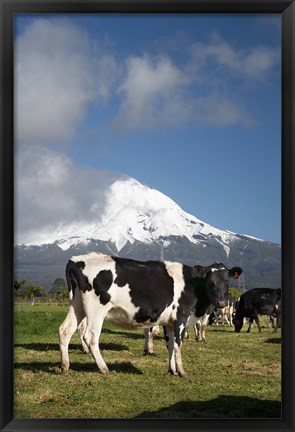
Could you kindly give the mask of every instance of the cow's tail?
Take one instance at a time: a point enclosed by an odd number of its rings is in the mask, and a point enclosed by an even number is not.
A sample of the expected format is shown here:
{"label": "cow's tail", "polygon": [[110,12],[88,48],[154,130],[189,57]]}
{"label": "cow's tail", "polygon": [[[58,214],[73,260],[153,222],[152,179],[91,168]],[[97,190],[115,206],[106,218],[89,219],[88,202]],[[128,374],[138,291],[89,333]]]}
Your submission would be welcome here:
{"label": "cow's tail", "polygon": [[69,260],[66,267],[66,279],[68,287],[69,293],[69,297],[71,301],[75,294],[75,290],[78,286],[78,284],[76,276],[76,269],[75,264],[73,261]]}

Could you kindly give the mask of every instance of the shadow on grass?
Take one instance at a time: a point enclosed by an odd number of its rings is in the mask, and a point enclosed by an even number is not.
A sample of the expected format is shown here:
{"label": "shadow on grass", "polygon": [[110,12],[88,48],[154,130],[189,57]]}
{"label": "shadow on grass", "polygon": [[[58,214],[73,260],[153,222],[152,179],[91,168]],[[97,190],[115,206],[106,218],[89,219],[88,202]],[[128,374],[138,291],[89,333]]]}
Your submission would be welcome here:
{"label": "shadow on grass", "polygon": [[281,344],[281,337],[277,338],[270,338],[265,341],[266,343],[277,344]]}
{"label": "shadow on grass", "polygon": [[[30,343],[28,344],[14,344],[15,348],[21,348],[38,351],[44,352],[47,351],[59,351],[59,345],[57,344],[51,343],[45,344],[47,343]],[[101,350],[120,351],[122,351],[129,350],[129,346],[120,344],[112,343],[105,343],[101,342],[99,345]],[[76,350],[80,350],[82,354],[82,351],[81,344],[70,344],[69,347],[69,351]]]}
{"label": "shadow on grass", "polygon": [[[40,373],[40,372],[53,374],[57,375],[61,375],[60,366],[60,362],[31,362],[27,363],[23,362],[14,362],[14,368],[15,370],[19,369],[36,373]],[[117,372],[129,374],[140,375],[143,373],[137,368],[129,362],[121,362],[119,363],[113,363],[108,365],[110,372]],[[94,363],[82,363],[74,362],[70,364],[70,371],[87,372],[94,372],[101,375],[96,364]]]}
{"label": "shadow on grass", "polygon": [[224,326],[213,326],[215,327],[210,327],[211,332],[219,332],[230,333],[235,334],[234,329],[234,327]]}
{"label": "shadow on grass", "polygon": [[281,403],[277,401],[263,400],[255,398],[240,396],[233,396],[221,395],[218,397],[208,401],[199,401],[195,402],[189,401],[183,401],[167,407],[161,408],[160,410],[151,412],[147,411],[139,414],[134,418],[207,418],[211,419],[216,418],[250,418],[254,419],[259,418],[281,418]]}
{"label": "shadow on grass", "polygon": [[106,329],[103,329],[102,333],[114,335],[122,336],[135,340],[140,340],[138,339],[144,340],[144,336],[142,331],[142,334],[141,334],[130,331],[131,332],[126,331]]}

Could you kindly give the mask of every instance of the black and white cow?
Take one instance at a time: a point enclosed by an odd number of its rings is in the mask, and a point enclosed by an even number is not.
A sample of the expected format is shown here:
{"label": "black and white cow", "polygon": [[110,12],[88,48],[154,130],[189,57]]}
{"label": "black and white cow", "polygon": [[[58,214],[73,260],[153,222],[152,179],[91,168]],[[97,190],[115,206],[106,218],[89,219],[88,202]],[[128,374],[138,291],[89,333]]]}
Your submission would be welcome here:
{"label": "black and white cow", "polygon": [[68,313],[64,321],[59,328],[59,335],[61,358],[61,368],[63,372],[68,370],[69,366],[68,345],[73,334],[82,320],[86,315],[87,321],[84,339],[99,369],[103,374],[107,374],[109,370],[100,353],[99,346],[99,339],[104,319],[107,318],[123,328],[149,328],[155,325],[163,325],[169,356],[169,371],[173,374],[186,375],[182,364],[181,345],[187,322],[193,309],[196,316],[202,316],[210,303],[221,308],[225,303],[225,295],[228,291],[229,277],[238,277],[243,270],[237,267],[228,270],[224,265],[216,264],[197,270],[191,267],[175,262],[168,262],[150,261],[144,262],[109,256],[94,252],[86,255],[73,257],[68,263],[66,269],[66,276],[71,298]]}
{"label": "black and white cow", "polygon": [[235,332],[240,332],[243,326],[244,318],[249,318],[249,326],[247,332],[250,332],[253,321],[255,320],[259,332],[261,332],[261,328],[258,315],[271,315],[276,312],[278,303],[280,302],[281,296],[281,289],[261,288],[254,288],[242,294],[239,300],[234,320]]}
{"label": "black and white cow", "polygon": [[[185,337],[189,337],[187,332],[188,328],[192,325],[194,330],[195,336],[195,340],[199,342],[206,342],[205,337],[205,332],[208,320],[215,306],[210,304],[203,315],[199,317],[195,317],[195,313],[191,311],[191,317],[188,321],[186,328]],[[144,330],[144,353],[150,355],[148,354],[154,355],[154,346],[153,341],[155,336],[159,335],[160,331],[158,326],[155,326]],[[194,272],[204,272],[204,267],[199,265],[193,266]],[[223,264],[215,264],[218,266],[224,267]]]}

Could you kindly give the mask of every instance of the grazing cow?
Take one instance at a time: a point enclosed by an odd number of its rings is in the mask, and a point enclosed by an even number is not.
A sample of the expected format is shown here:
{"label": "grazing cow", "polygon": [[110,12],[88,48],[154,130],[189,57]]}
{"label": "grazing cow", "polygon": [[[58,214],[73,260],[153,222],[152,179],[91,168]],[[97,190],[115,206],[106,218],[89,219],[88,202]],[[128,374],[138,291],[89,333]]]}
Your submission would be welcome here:
{"label": "grazing cow", "polygon": [[214,308],[209,318],[209,322],[210,326],[214,321],[218,326],[218,322],[220,318],[223,326],[225,322],[230,326],[234,325],[233,324],[234,301],[234,300],[231,294],[232,293],[228,293],[226,306],[223,308]]}
{"label": "grazing cow", "polygon": [[272,315],[276,309],[276,305],[277,305],[281,298],[281,289],[259,288],[254,288],[242,294],[240,298],[238,306],[236,312],[234,322],[235,328],[235,332],[240,332],[243,326],[244,318],[249,318],[249,326],[247,331],[249,334],[253,321],[255,320],[259,332],[261,332],[261,326],[260,326],[258,314],[263,315]]}
{"label": "grazing cow", "polygon": [[204,315],[203,316],[198,318],[197,322],[193,326],[195,334],[195,338],[197,342],[206,342],[205,335],[206,328],[208,321],[209,318],[215,307],[215,306],[211,304],[206,310]]}
{"label": "grazing cow", "polygon": [[71,298],[68,313],[64,321],[59,328],[59,337],[61,357],[61,368],[64,373],[69,367],[68,345],[73,334],[82,320],[86,315],[87,321],[84,339],[100,371],[106,375],[109,371],[100,353],[99,346],[99,339],[104,319],[107,318],[122,327],[130,329],[135,328],[149,328],[155,325],[163,325],[169,356],[169,371],[173,374],[186,375],[182,364],[181,345],[190,313],[194,309],[195,317],[202,316],[209,305],[213,304],[218,307],[224,307],[230,277],[239,277],[243,270],[238,267],[227,269],[222,263],[196,269],[176,262],[167,262],[151,261],[145,262],[110,256],[94,252],[86,255],[73,257],[68,263],[66,269],[66,276]]}

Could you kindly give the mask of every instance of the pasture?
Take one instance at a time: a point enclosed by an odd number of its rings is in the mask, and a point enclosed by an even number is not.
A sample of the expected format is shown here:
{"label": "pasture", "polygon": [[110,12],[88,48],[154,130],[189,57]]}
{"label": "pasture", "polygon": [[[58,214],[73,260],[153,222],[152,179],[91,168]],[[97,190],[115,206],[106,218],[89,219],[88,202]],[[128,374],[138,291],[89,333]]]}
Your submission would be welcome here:
{"label": "pasture", "polygon": [[72,338],[69,351],[71,364],[69,372],[63,375],[60,372],[60,359],[57,330],[66,315],[67,306],[17,304],[15,308],[15,335],[14,418],[201,418],[281,418],[281,330],[276,333],[267,327],[268,321],[262,316],[262,333],[258,334],[255,323],[250,334],[246,333],[247,326],[245,324],[240,334],[236,334],[230,326],[208,326],[206,336],[207,344],[195,343],[193,329],[189,331],[190,338],[184,342],[182,351],[184,366],[189,375],[186,379],[167,374],[168,360],[167,349],[162,336],[155,339],[155,356],[143,356],[143,332],[123,330],[105,322],[100,342],[102,354],[111,372],[109,376],[103,377],[99,372],[91,356],[82,353],[77,332]]}

